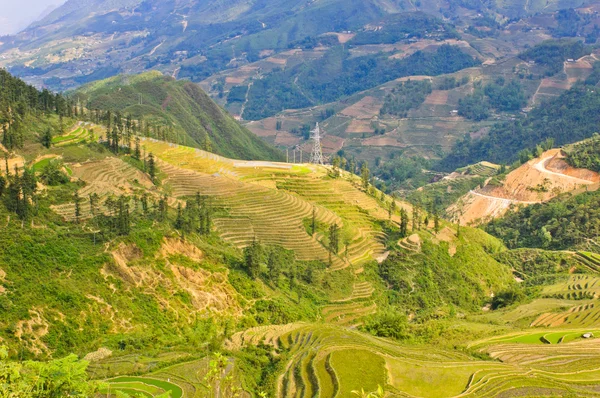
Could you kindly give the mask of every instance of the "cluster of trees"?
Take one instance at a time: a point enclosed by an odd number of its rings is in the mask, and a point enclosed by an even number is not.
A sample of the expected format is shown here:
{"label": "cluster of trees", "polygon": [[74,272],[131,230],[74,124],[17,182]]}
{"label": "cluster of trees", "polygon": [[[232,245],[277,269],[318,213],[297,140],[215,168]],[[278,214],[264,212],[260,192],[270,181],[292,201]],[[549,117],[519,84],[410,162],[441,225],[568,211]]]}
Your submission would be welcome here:
{"label": "cluster of trees", "polygon": [[593,48],[585,45],[582,41],[575,39],[561,39],[559,40],[547,40],[527,50],[518,56],[525,61],[534,61],[539,64],[546,66],[546,75],[551,76],[562,71],[564,62],[568,59],[577,59],[590,54]]}
{"label": "cluster of trees", "polygon": [[479,121],[487,119],[490,115],[490,109],[493,108],[499,111],[518,111],[527,104],[527,99],[524,91],[520,83],[516,80],[512,80],[507,84],[504,78],[500,77],[494,82],[483,86],[475,84],[475,92],[459,100],[458,111],[460,116],[473,120]]}
{"label": "cluster of trees", "polygon": [[323,57],[308,64],[303,64],[284,70],[276,71],[255,82],[250,90],[248,106],[245,111],[245,120],[257,120],[271,116],[285,109],[303,108],[319,103],[333,102],[341,98],[382,84],[401,77],[417,75],[426,75],[433,76],[450,73],[480,64],[478,60],[463,52],[458,46],[442,45],[434,52],[419,51],[403,59],[390,59],[389,54],[379,54],[357,57],[353,57],[349,51],[340,46],[331,49]]}
{"label": "cluster of trees", "polygon": [[37,179],[33,170],[29,168],[24,168],[21,174],[16,166],[12,174],[9,169],[7,157],[5,159],[5,166],[6,176],[0,176],[0,198],[2,198],[7,209],[17,215],[20,219],[24,220],[30,217],[37,209],[38,204],[37,189]]}
{"label": "cluster of trees", "polygon": [[73,116],[73,102],[59,94],[54,94],[46,90],[39,91],[34,87],[13,76],[4,70],[0,69],[0,128],[2,131],[2,144],[9,150],[16,148],[22,148],[24,141],[24,135],[28,122],[28,117],[41,115],[56,114],[60,118]]}
{"label": "cluster of trees", "polygon": [[391,93],[386,96],[380,114],[383,115],[387,114],[399,117],[406,117],[409,110],[418,107],[424,102],[426,98],[432,91],[432,83],[428,80],[418,81],[410,80],[406,80],[408,81],[402,82],[392,89]]}
{"label": "cluster of trees", "polygon": [[184,208],[179,202],[177,210],[177,216],[175,222],[175,228],[182,231],[184,233],[198,233],[202,235],[206,235],[210,234],[212,227],[213,206],[209,197],[203,196],[198,191],[194,199],[188,199]]}
{"label": "cluster of trees", "polygon": [[427,37],[440,39],[457,38],[459,37],[458,33],[450,26],[446,24],[441,20],[425,13],[421,12],[413,13],[396,13],[374,24],[380,25],[382,28],[374,29],[366,29],[358,33],[349,43],[356,45],[379,44],[392,44],[409,39],[421,39]]}
{"label": "cluster of trees", "polygon": [[460,80],[453,76],[443,76],[437,84],[436,89],[441,90],[450,90],[461,86],[469,82],[469,76],[465,76],[462,78]]}
{"label": "cluster of trees", "polygon": [[8,348],[0,345],[0,396],[20,398],[22,397],[41,398],[70,396],[75,397],[90,397],[97,393],[99,385],[90,381],[86,370],[89,363],[79,360],[74,354],[60,359],[56,359],[46,362],[29,361],[21,362],[8,360]]}
{"label": "cluster of trees", "polygon": [[473,140],[468,133],[462,140],[457,141],[451,152],[438,163],[437,168],[448,171],[484,160],[502,164],[509,164],[519,159],[519,152],[525,149],[534,150],[539,143],[552,137],[555,145],[563,145],[583,140],[592,136],[598,129],[600,122],[600,93],[597,88],[579,84],[555,99],[549,101],[531,111],[525,118],[507,122],[501,122],[493,125],[488,135],[480,139]]}
{"label": "cluster of trees", "polygon": [[562,250],[576,247],[587,243],[591,240],[597,240],[600,235],[600,195],[596,192],[590,192],[568,198],[560,197],[546,203],[533,205],[522,209],[516,209],[508,213],[503,217],[489,223],[486,227],[487,232],[502,239],[510,249],[523,247]]}
{"label": "cluster of trees", "polygon": [[577,168],[583,168],[595,171],[600,173],[600,135],[596,134],[590,139],[575,145],[573,148],[569,150],[566,159],[569,164]]}
{"label": "cluster of trees", "polygon": [[286,282],[290,291],[296,291],[300,295],[299,283],[303,282],[308,284],[312,284],[316,282],[318,272],[323,271],[325,265],[319,262],[304,263],[296,260],[294,252],[285,249],[279,246],[266,246],[261,244],[258,240],[254,239],[252,243],[243,250],[243,262],[242,266],[249,276],[254,279],[262,278],[267,281],[273,286],[280,286],[281,282]]}

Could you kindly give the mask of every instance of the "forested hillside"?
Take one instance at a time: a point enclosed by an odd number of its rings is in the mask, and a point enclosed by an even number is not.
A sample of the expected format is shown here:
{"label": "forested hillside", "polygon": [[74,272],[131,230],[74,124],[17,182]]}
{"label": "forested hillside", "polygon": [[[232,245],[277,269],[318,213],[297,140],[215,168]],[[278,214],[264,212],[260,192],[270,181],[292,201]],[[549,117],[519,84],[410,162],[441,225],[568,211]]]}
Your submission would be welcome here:
{"label": "forested hillside", "polygon": [[596,87],[583,84],[579,84],[555,99],[547,102],[531,111],[524,119],[495,124],[490,130],[488,135],[479,139],[474,139],[468,134],[461,140],[457,142],[452,151],[440,161],[439,167],[444,170],[453,170],[459,167],[485,160],[497,163],[509,164],[523,157],[527,159],[531,157],[537,145],[548,139],[552,139],[556,145],[563,145],[579,141],[591,136],[598,131],[598,126],[600,122],[600,94]]}
{"label": "forested hillside", "polygon": [[376,55],[352,58],[351,53],[341,47],[336,47],[332,49],[320,59],[308,64],[273,73],[267,77],[254,82],[249,91],[248,104],[242,117],[249,120],[257,120],[274,115],[285,109],[301,108],[335,101],[341,98],[405,76],[424,75],[434,76],[453,72],[477,65],[479,61],[468,55],[455,46],[444,45],[432,52],[419,51],[404,59],[394,59],[384,53]]}
{"label": "forested hillside", "polygon": [[197,85],[187,82],[177,81],[158,72],[128,77],[118,77],[89,84],[71,95],[84,103],[91,109],[107,110],[130,116],[135,119],[144,121],[144,131],[152,132],[154,137],[209,150],[224,156],[240,159],[253,159],[276,160],[282,159],[282,154],[240,125],[226,112],[215,104]]}

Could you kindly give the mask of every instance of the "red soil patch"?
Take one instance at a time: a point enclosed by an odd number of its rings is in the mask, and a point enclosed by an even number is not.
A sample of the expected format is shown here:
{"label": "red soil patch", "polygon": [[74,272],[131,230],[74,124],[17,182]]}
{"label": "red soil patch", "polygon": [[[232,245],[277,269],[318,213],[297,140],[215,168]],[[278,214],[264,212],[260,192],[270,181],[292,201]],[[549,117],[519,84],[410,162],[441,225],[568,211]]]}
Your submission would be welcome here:
{"label": "red soil patch", "polygon": [[353,39],[356,35],[357,34],[351,33],[336,33],[336,35],[340,44],[344,44]]}
{"label": "red soil patch", "polygon": [[566,90],[570,89],[571,85],[570,86],[569,82],[554,80],[548,78],[544,78],[541,83],[540,88],[554,88]]}
{"label": "red soil patch", "polygon": [[373,133],[374,131],[369,120],[361,120],[355,119],[351,121],[346,130],[346,133]]}
{"label": "red soil patch", "polygon": [[342,149],[345,141],[343,138],[335,136],[328,135],[323,138],[322,143],[322,149],[324,153],[334,153]]}
{"label": "red soil patch", "polygon": [[448,101],[449,93],[449,91],[445,90],[444,91],[440,90],[435,90],[425,99],[425,104],[434,105],[446,105]]}
{"label": "red soil patch", "polygon": [[280,145],[288,146],[289,147],[297,145],[300,141],[300,138],[288,132],[277,132],[275,142],[275,144]]}
{"label": "red soil patch", "polygon": [[285,66],[287,63],[287,59],[278,58],[272,57],[270,57],[266,59],[266,61],[275,64]]}
{"label": "red soil patch", "polygon": [[378,115],[383,105],[379,99],[370,96],[366,96],[356,103],[344,109],[341,113],[342,114],[347,116],[354,117],[361,119],[370,119]]}
{"label": "red soil patch", "polygon": [[228,76],[230,77],[226,77],[225,82],[228,84],[241,84],[245,82],[246,78],[242,77],[238,77]]}
{"label": "red soil patch", "polygon": [[363,146],[379,146],[406,147],[406,145],[402,143],[398,142],[396,138],[385,135],[383,136],[377,136],[371,137],[362,141]]}

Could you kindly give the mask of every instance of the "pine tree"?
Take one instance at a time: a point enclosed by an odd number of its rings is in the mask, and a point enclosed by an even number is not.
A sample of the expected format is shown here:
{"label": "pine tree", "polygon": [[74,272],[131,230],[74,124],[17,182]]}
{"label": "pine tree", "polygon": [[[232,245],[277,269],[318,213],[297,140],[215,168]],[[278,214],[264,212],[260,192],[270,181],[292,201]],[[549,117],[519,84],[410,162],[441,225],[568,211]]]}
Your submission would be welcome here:
{"label": "pine tree", "polygon": [[42,145],[47,148],[50,148],[52,144],[52,131],[50,127],[47,127],[44,132],[42,136]]}
{"label": "pine tree", "polygon": [[409,223],[407,211],[405,209],[401,209],[401,216],[400,231],[401,237],[405,238],[408,234],[408,223]]}
{"label": "pine tree", "polygon": [[148,215],[149,208],[148,203],[148,194],[146,193],[144,193],[141,198],[142,211],[145,216]]}
{"label": "pine tree", "polygon": [[175,228],[180,230],[183,229],[184,220],[183,219],[183,212],[181,203],[178,203],[176,220],[175,221]]}
{"label": "pine tree", "polygon": [[434,229],[436,234],[439,233],[440,229],[440,223],[439,216],[437,212],[435,212],[434,217]]}
{"label": "pine tree", "polygon": [[252,244],[248,246],[244,249],[244,256],[246,269],[250,277],[255,279],[259,277],[260,271],[260,258],[262,249],[260,245],[254,237]]}
{"label": "pine tree", "polygon": [[269,277],[272,283],[276,285],[280,277],[281,273],[281,264],[279,260],[278,256],[275,250],[271,250],[269,254],[267,265],[269,272]]}
{"label": "pine tree", "polygon": [[363,188],[367,191],[369,187],[370,173],[370,172],[368,168],[368,162],[364,161],[361,167],[361,177]]}
{"label": "pine tree", "polygon": [[135,141],[135,148],[133,156],[135,159],[140,160],[141,158],[140,139],[140,138],[136,136]]}
{"label": "pine tree", "polygon": [[163,195],[159,201],[158,206],[158,219],[161,221],[165,221],[167,217],[168,206],[167,201],[167,195]]}
{"label": "pine tree", "polygon": [[129,201],[130,201],[128,197],[123,194],[119,199],[117,204],[118,206],[117,227],[117,231],[120,235],[124,236],[130,234],[130,224]]}
{"label": "pine tree", "polygon": [[76,223],[79,223],[80,222],[81,212],[81,201],[77,190],[74,194],[75,210],[75,217]]}
{"label": "pine tree", "polygon": [[314,236],[316,232],[316,209],[313,205],[312,216],[311,228],[312,234],[310,235]]}
{"label": "pine tree", "polygon": [[148,173],[153,183],[155,182],[156,172],[155,161],[153,153],[151,152],[148,157]]}
{"label": "pine tree", "polygon": [[331,253],[336,254],[339,252],[339,228],[337,224],[334,224],[330,226],[329,233],[329,249]]}

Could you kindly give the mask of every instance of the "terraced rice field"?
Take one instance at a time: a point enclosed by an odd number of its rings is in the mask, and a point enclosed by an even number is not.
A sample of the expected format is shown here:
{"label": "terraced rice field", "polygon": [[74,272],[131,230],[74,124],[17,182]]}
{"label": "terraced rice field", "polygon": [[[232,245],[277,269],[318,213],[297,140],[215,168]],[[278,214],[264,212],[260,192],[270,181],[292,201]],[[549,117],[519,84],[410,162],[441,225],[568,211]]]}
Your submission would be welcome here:
{"label": "terraced rice field", "polygon": [[600,326],[600,306],[598,302],[594,302],[587,300],[583,304],[575,306],[566,311],[554,313],[548,313],[540,315],[536,320],[532,322],[532,326],[559,327],[557,326],[576,327],[596,327]]}
{"label": "terraced rice field", "polygon": [[[486,352],[503,362],[477,360],[465,354],[441,350],[431,346],[407,346],[329,325],[299,324],[256,328],[234,335],[230,344],[231,349],[238,349],[244,345],[262,342],[289,349],[289,360],[278,380],[278,396],[314,397],[349,397],[352,390],[374,391],[379,384],[389,393],[403,396],[426,397],[460,397],[533,396],[562,396],[569,392],[576,396],[596,396],[600,394],[592,385],[600,381],[600,340],[580,340],[581,332],[572,330],[558,333],[550,331],[505,336],[481,342],[475,348]],[[558,344],[537,344],[538,335]]]}
{"label": "terraced rice field", "polygon": [[559,283],[545,288],[542,293],[543,295],[565,299],[594,299],[600,297],[600,277],[589,275],[578,274],[580,275],[571,275],[565,282]]}
{"label": "terraced rice field", "polygon": [[579,252],[575,254],[575,259],[579,261],[583,265],[593,271],[600,272],[600,255],[595,253],[587,252]]}
{"label": "terraced rice field", "polygon": [[[154,186],[148,176],[144,173],[118,158],[108,157],[104,160],[70,165],[74,177],[78,178],[87,184],[77,192],[82,200],[81,207],[82,219],[91,215],[89,200],[88,199],[90,195],[95,193],[99,195],[102,200],[111,195],[131,195],[143,191],[151,190]],[[69,203],[51,207],[54,211],[67,220],[74,219],[75,203]],[[100,208],[103,212],[107,209]]]}
{"label": "terraced rice field", "polygon": [[94,133],[83,125],[78,127],[69,133],[54,137],[53,136],[52,143],[55,146],[64,146],[68,145],[77,144],[84,141],[91,141],[95,139]]}
{"label": "terraced rice field", "polygon": [[216,205],[227,210],[227,216],[215,219],[216,228],[224,239],[239,247],[249,245],[255,237],[264,244],[276,244],[295,251],[300,260],[318,259],[329,263],[329,253],[320,241],[322,237],[309,235],[302,221],[312,217],[313,207],[319,222],[329,225],[337,223],[350,239],[337,256],[332,256],[332,270],[338,270],[376,258],[384,252],[383,236],[375,221],[387,218],[387,213],[376,201],[353,187],[356,182],[345,179],[329,180],[327,168],[281,163],[235,161],[194,149],[150,140],[145,140],[144,145],[147,152],[153,152],[159,159],[159,167],[166,176],[164,183],[171,195],[177,198],[195,195],[197,191],[213,198]]}
{"label": "terraced rice field", "polygon": [[183,390],[177,385],[167,381],[148,377],[118,377],[107,381],[108,387],[100,393],[107,394],[116,393],[120,391],[129,394],[140,394],[146,397],[154,397],[169,392],[171,398],[179,398],[183,397]]}

